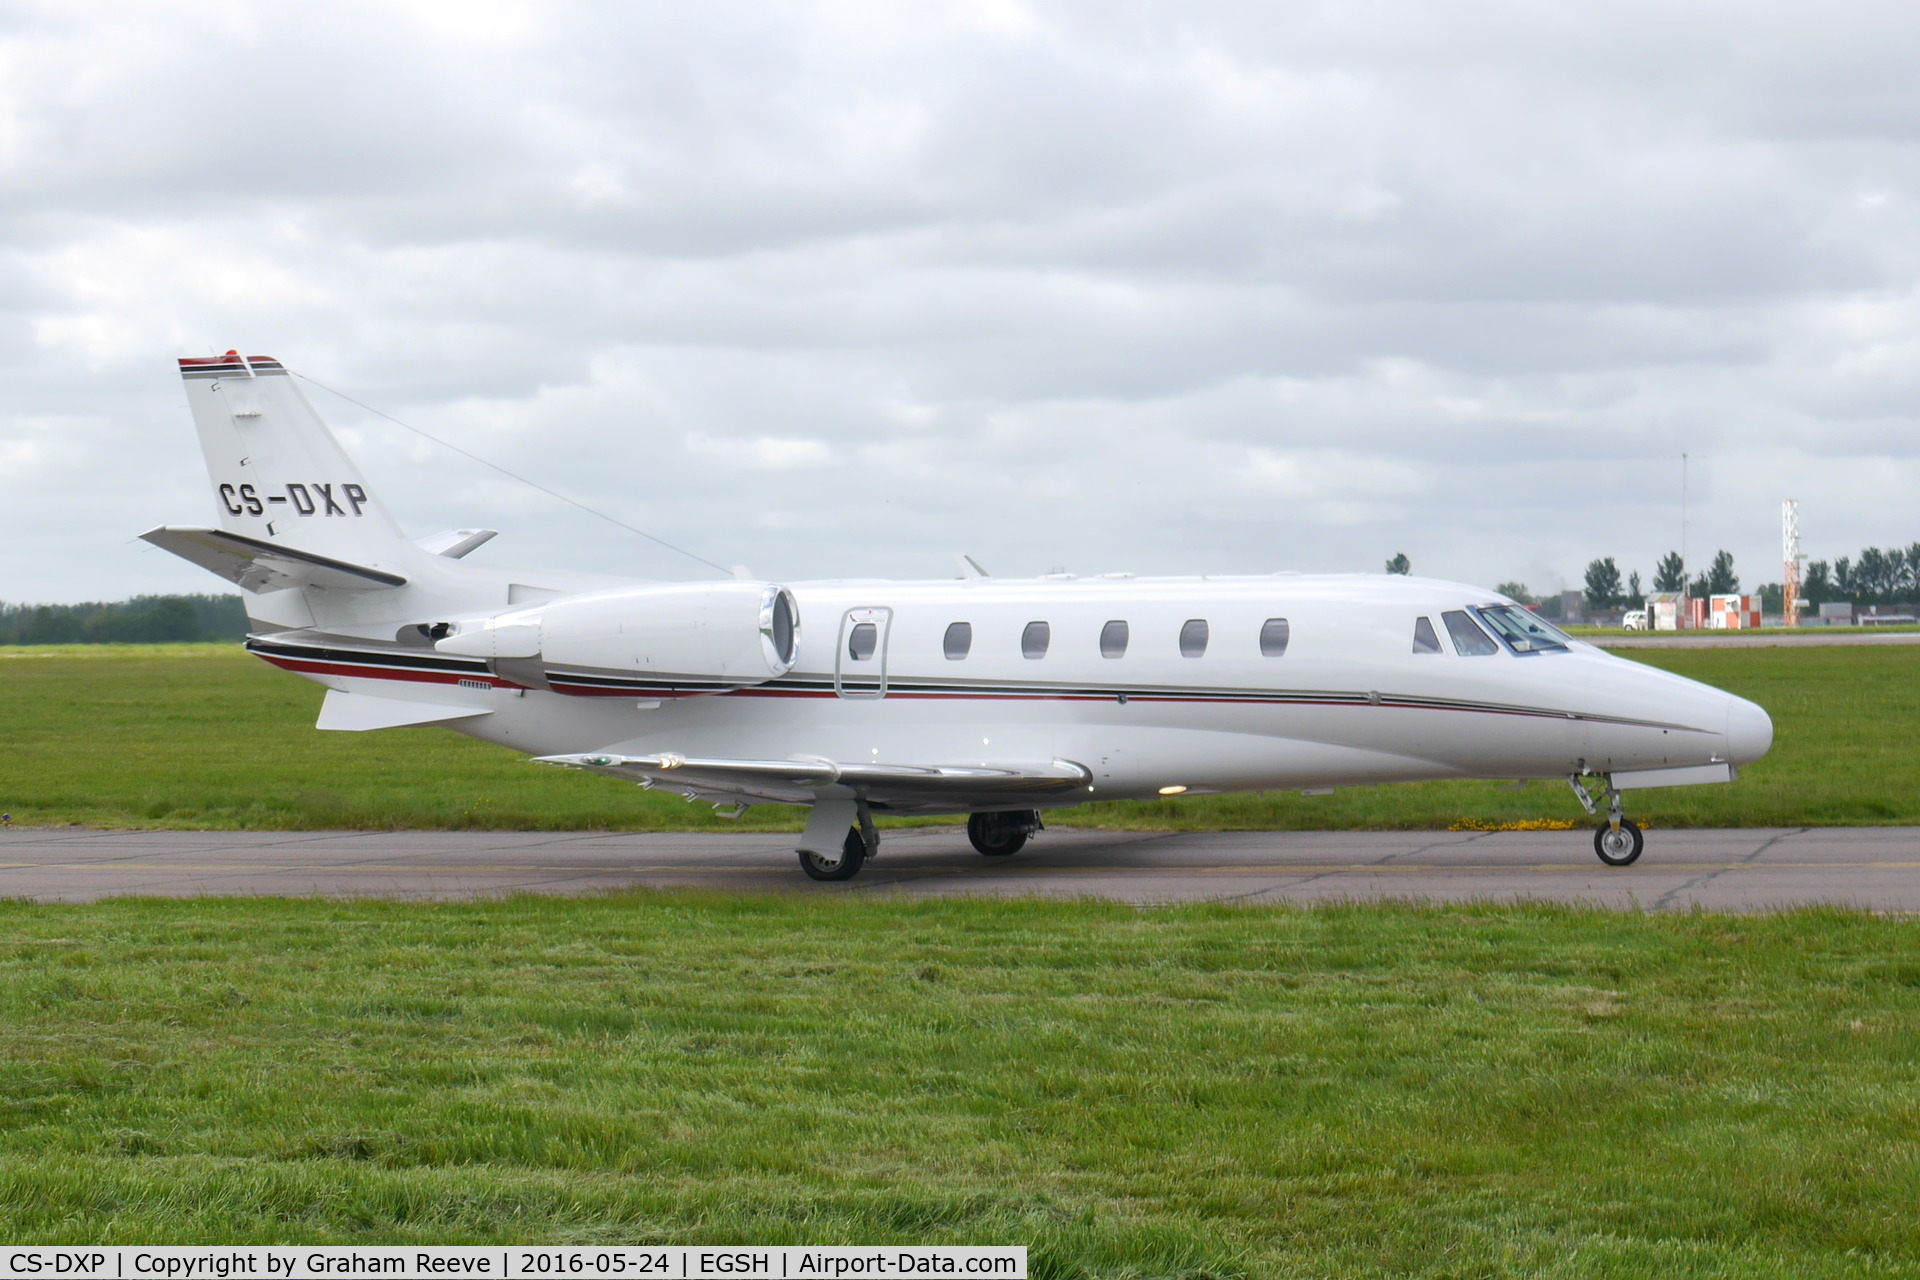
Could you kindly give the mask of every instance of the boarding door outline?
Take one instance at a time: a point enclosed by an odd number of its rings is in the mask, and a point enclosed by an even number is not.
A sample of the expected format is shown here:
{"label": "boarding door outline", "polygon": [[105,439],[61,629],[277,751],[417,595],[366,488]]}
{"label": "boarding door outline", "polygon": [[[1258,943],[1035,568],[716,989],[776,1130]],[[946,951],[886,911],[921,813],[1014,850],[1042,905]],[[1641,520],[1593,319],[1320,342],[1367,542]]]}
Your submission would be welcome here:
{"label": "boarding door outline", "polygon": [[893,612],[889,607],[850,608],[843,614],[836,646],[834,692],[843,699],[878,699],[886,696],[888,650]]}

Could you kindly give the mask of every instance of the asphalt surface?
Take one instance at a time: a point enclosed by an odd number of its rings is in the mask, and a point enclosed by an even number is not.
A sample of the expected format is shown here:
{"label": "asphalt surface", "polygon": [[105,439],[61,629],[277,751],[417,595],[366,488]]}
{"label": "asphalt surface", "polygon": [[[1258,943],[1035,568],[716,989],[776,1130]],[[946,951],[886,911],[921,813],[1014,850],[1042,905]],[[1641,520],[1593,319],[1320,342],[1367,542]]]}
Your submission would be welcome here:
{"label": "asphalt surface", "polygon": [[1642,860],[1627,869],[1599,864],[1589,829],[1545,832],[1360,832],[1150,833],[1057,829],[1041,833],[1019,856],[988,859],[974,853],[957,827],[885,831],[882,855],[850,883],[820,884],[805,879],[792,852],[793,836],[776,833],[664,834],[427,832],[104,832],[69,828],[0,830],[0,897],[79,902],[119,895],[276,895],[448,899],[519,892],[583,893],[639,886],[890,895],[1095,896],[1142,904],[1200,900],[1309,903],[1342,900],[1553,900],[1636,910],[1765,910],[1827,902],[1892,912],[1920,911],[1920,827],[1650,831]]}

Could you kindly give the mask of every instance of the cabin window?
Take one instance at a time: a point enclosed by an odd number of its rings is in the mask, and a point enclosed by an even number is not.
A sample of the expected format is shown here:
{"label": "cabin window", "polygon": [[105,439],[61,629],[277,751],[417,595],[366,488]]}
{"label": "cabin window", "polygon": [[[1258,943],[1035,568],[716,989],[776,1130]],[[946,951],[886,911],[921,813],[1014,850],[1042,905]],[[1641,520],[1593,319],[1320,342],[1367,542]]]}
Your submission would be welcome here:
{"label": "cabin window", "polygon": [[1100,637],[1100,652],[1103,658],[1118,659],[1125,655],[1129,643],[1130,631],[1128,622],[1124,620],[1110,620],[1103,627]]}
{"label": "cabin window", "polygon": [[943,655],[949,660],[961,660],[966,658],[970,651],[972,632],[970,622],[954,622],[946,629],[943,640]]}
{"label": "cabin window", "polygon": [[1516,606],[1488,606],[1476,610],[1481,621],[1492,630],[1517,654],[1567,650],[1571,639],[1530,611]]}
{"label": "cabin window", "polygon": [[1023,657],[1030,659],[1040,659],[1045,657],[1050,644],[1050,624],[1044,621],[1034,621],[1027,624],[1022,633],[1021,646]]}
{"label": "cabin window", "polygon": [[1469,617],[1464,611],[1446,611],[1442,617],[1451,637],[1456,652],[1463,656],[1485,656],[1497,653],[1497,645]]}
{"label": "cabin window", "polygon": [[870,622],[860,622],[851,628],[848,639],[848,657],[855,661],[866,661],[872,658],[877,648],[877,625]]}
{"label": "cabin window", "polygon": [[1179,637],[1179,645],[1181,656],[1189,658],[1198,658],[1204,656],[1209,642],[1209,625],[1205,619],[1190,619],[1183,624]]}
{"label": "cabin window", "polygon": [[1263,623],[1260,633],[1260,651],[1264,657],[1282,657],[1286,653],[1290,637],[1290,622],[1284,618],[1270,618]]}
{"label": "cabin window", "polygon": [[1443,652],[1431,620],[1424,616],[1419,616],[1415,622],[1412,651],[1416,654],[1438,654]]}

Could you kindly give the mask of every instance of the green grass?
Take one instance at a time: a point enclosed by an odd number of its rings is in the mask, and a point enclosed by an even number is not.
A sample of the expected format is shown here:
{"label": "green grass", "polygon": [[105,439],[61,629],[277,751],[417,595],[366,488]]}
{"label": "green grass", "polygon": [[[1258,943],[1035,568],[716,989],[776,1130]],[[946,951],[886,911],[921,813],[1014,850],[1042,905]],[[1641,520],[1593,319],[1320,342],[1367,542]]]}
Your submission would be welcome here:
{"label": "green grass", "polygon": [[[338,735],[312,730],[322,690],[225,646],[0,648],[0,806],[20,823],[205,828],[728,829],[708,808],[603,778],[531,766],[512,753],[435,728]],[[1753,698],[1771,712],[1777,729],[1774,751],[1732,785],[1644,791],[1634,797],[1634,815],[1654,827],[1920,824],[1920,646],[1631,651],[1631,657]],[[1324,798],[1285,793],[1091,805],[1048,817],[1054,823],[1166,829],[1424,829],[1586,818],[1557,781],[1508,790],[1488,781],[1345,789]],[[796,827],[798,810],[767,806],[739,820],[750,827]]]}
{"label": "green grass", "polygon": [[1037,1276],[1876,1276],[1920,1274],[1920,923],[1826,910],[1753,917],[1627,915],[1547,907],[1136,910],[1113,904],[630,893],[607,897],[442,904],[252,900],[121,900],[86,907],[0,903],[0,1240],[44,1242],[999,1242],[1031,1245]]}

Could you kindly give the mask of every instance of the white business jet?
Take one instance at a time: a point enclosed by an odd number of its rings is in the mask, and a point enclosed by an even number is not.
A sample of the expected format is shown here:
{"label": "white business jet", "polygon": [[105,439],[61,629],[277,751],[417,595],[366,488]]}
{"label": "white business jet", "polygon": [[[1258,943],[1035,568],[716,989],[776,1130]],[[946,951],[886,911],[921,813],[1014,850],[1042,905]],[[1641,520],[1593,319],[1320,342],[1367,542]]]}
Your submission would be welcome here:
{"label": "white business jet", "polygon": [[1041,825],[1041,810],[1092,801],[1461,778],[1565,778],[1589,815],[1605,810],[1594,844],[1603,862],[1624,867],[1641,855],[1643,835],[1621,810],[1623,790],[1729,781],[1771,746],[1772,722],[1754,702],[1596,650],[1486,589],[1420,578],[1366,575],[1139,578],[1124,574],[995,580],[964,556],[959,579],[938,581],[660,582],[471,564],[461,559],[495,533],[461,529],[409,541],[278,361],[229,354],[179,361],[217,501],[219,528],[161,527],[142,536],[245,589],[253,654],[328,688],[317,727],[342,731],[436,724],[540,758],[723,805],[802,804],[812,809],[797,850],[809,877],[847,880],[878,852],[873,814],[967,814],[971,843],[984,856],[1013,855]]}

